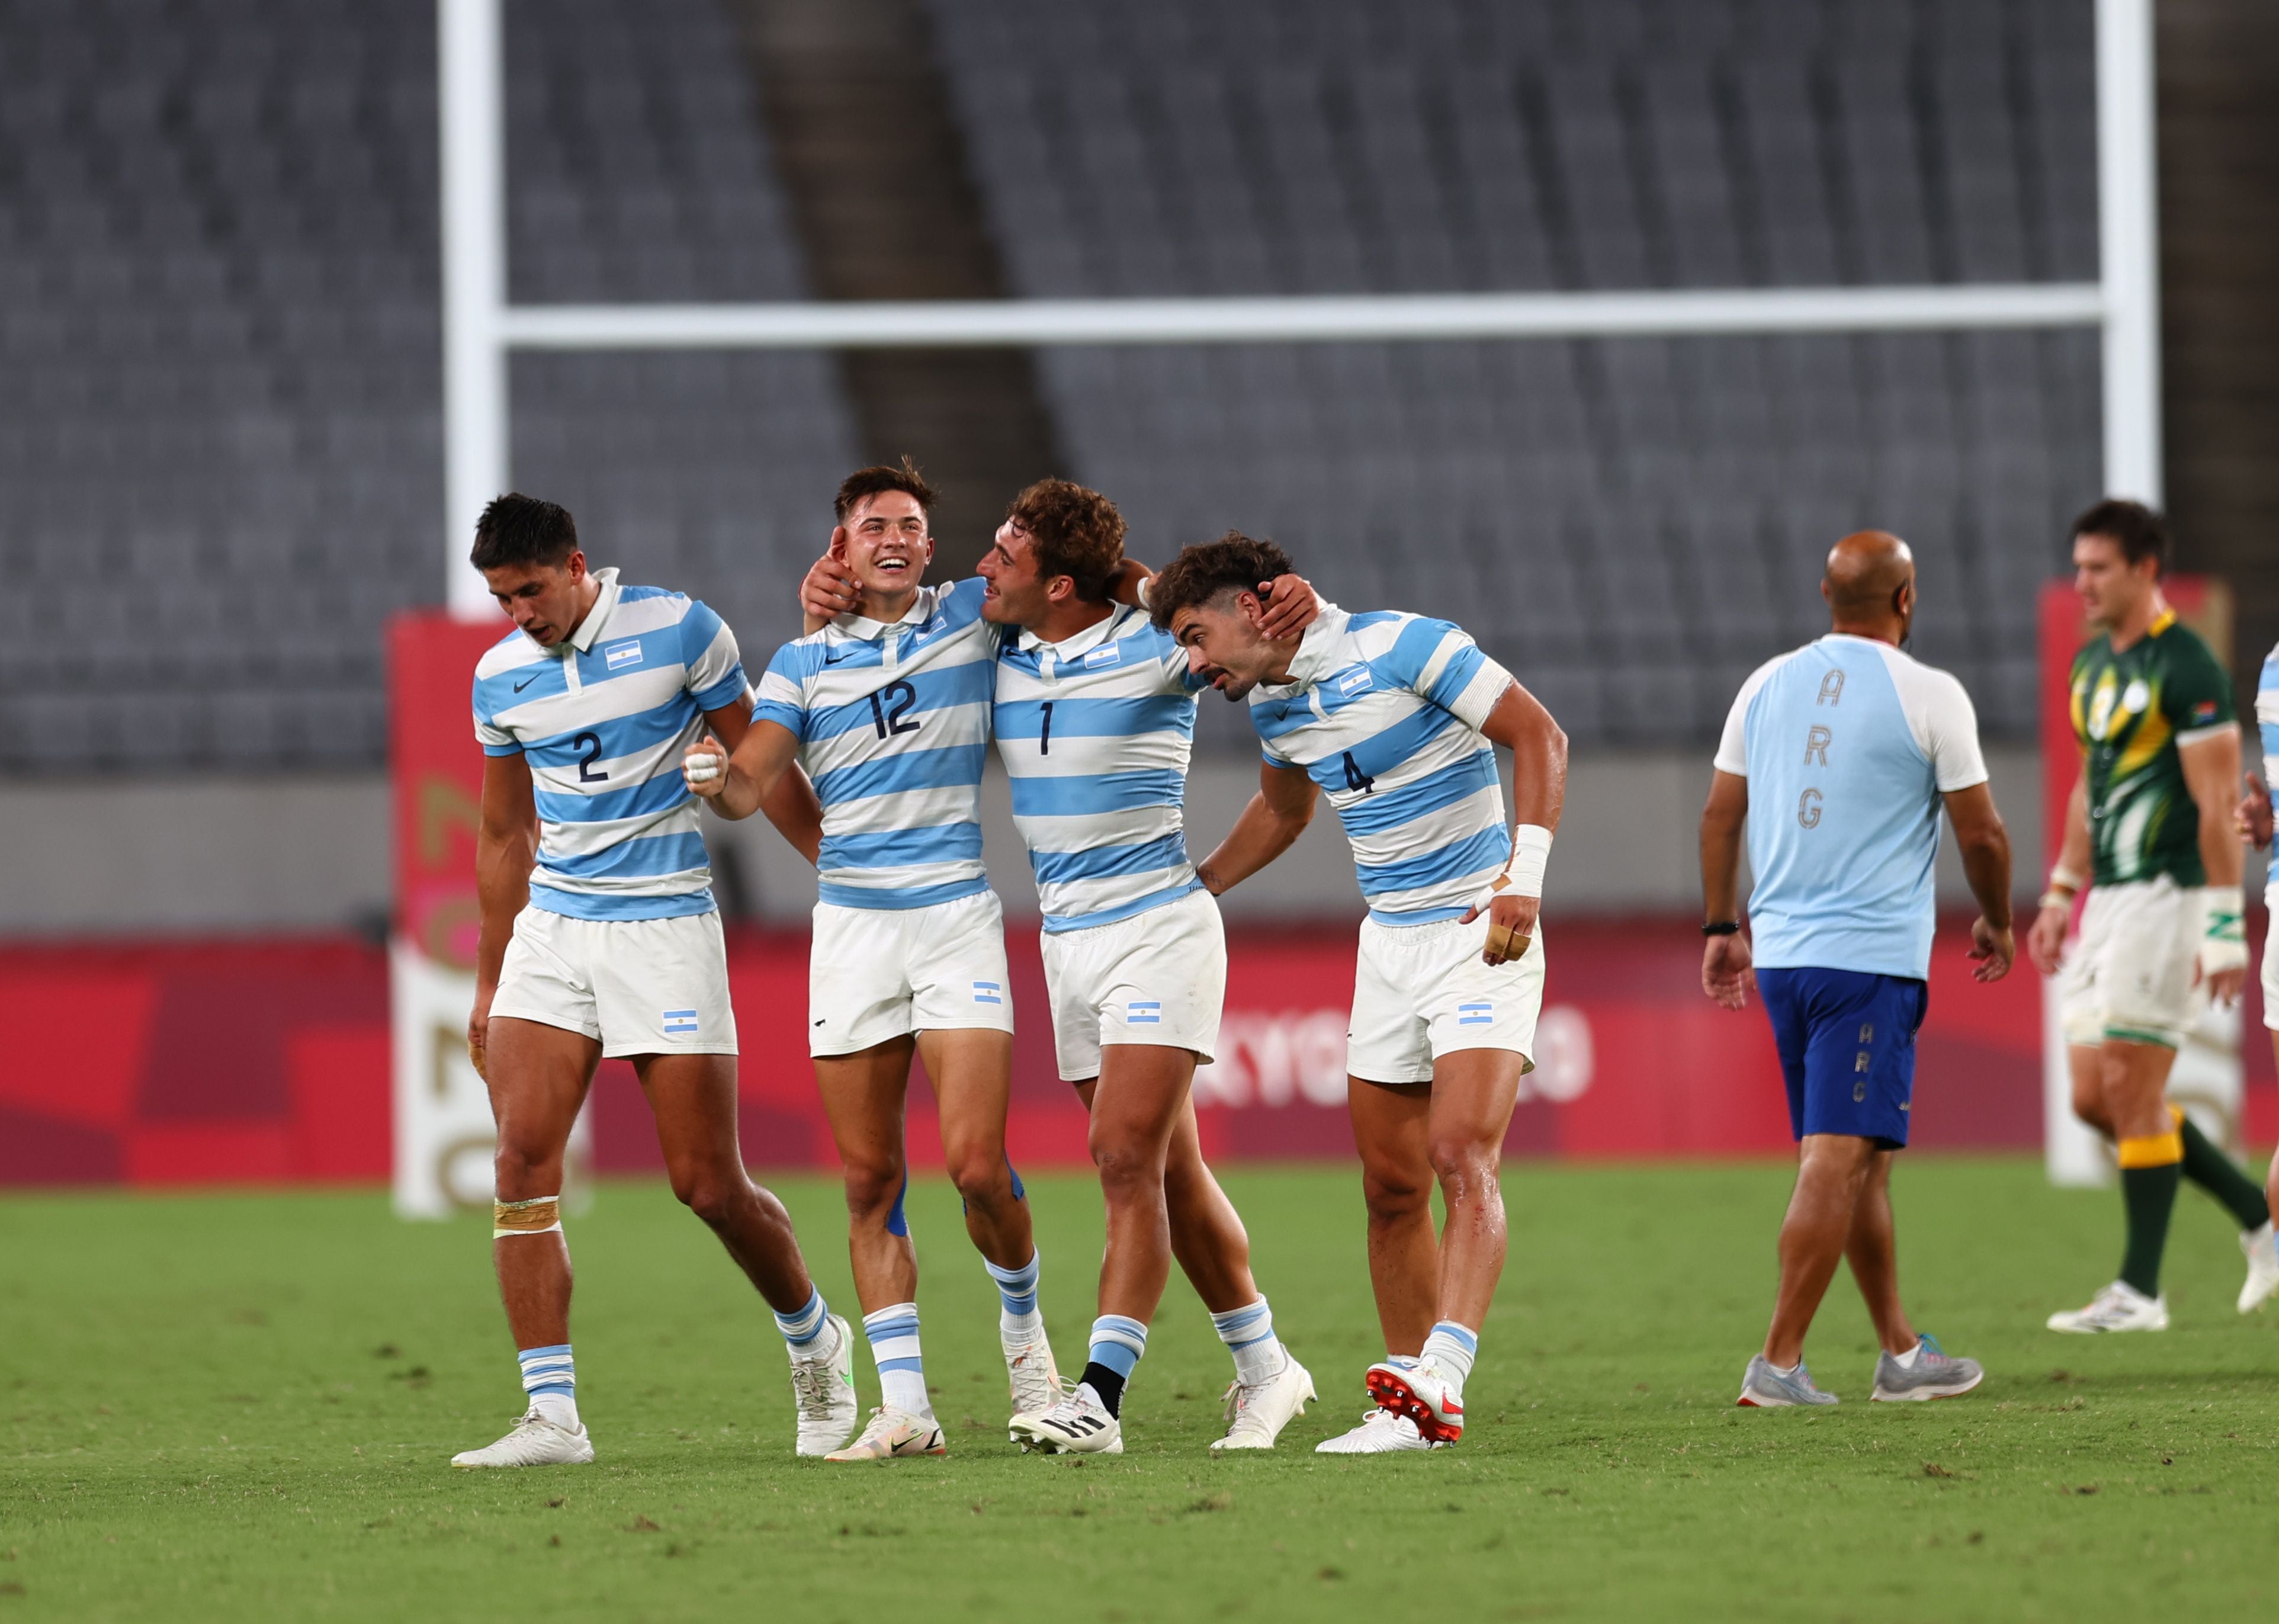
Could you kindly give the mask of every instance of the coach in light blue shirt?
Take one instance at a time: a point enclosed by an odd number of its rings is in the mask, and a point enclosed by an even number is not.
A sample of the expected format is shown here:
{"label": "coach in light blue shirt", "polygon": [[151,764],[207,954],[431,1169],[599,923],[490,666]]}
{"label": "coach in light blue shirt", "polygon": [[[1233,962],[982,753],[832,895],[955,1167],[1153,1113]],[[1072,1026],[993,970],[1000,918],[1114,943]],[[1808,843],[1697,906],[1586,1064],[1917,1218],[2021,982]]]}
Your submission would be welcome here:
{"label": "coach in light blue shirt", "polygon": [[[1970,885],[1981,906],[1971,951],[1982,983],[2000,979],[2012,964],[2009,844],[1989,789],[1970,701],[1958,680],[1902,653],[1916,601],[1913,555],[1899,538],[1873,531],[1847,537],[1830,552],[1822,588],[1832,613],[1829,635],[1761,666],[1741,687],[1724,728],[1701,831],[1705,908],[1704,992],[1727,1008],[1742,1009],[1752,986],[1761,992],[1779,1053],[1799,1157],[1798,1181],[1780,1237],[1780,1292],[1762,1352],[1750,1362],[1738,1403],[1755,1407],[1835,1404],[1802,1364],[1804,1337],[1837,1264],[1847,1252],[1882,1344],[1872,1398],[1917,1399],[1953,1396],[1978,1384],[1984,1371],[1914,1333],[1899,1299],[1888,1184],[1892,1153],[1907,1143],[1916,1033],[1924,1017],[1936,915],[1934,875],[1942,803],[1954,826]],[[1745,823],[1754,882],[1746,935],[1738,908],[1738,854]]]}

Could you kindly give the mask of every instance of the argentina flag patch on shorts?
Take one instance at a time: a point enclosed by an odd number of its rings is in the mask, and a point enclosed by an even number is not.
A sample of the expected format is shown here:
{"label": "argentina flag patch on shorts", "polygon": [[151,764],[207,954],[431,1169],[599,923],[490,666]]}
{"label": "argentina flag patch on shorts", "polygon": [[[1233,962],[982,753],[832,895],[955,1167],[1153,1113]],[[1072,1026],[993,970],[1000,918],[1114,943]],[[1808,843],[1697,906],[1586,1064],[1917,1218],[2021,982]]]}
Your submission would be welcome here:
{"label": "argentina flag patch on shorts", "polygon": [[699,1013],[694,1009],[662,1011],[663,1030],[669,1036],[696,1036],[699,1030]]}
{"label": "argentina flag patch on shorts", "polygon": [[973,1001],[978,1004],[1001,1005],[1003,1001],[1001,984],[994,981],[975,980],[972,984]]}

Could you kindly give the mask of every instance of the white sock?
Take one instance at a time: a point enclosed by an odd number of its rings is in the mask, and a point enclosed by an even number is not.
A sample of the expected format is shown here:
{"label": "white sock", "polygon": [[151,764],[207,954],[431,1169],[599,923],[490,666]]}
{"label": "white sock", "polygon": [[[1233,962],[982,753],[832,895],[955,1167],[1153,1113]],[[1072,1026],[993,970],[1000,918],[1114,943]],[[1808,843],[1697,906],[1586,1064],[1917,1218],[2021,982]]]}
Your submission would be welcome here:
{"label": "white sock", "polygon": [[1232,1355],[1239,1384],[1253,1387],[1271,1379],[1285,1367],[1288,1356],[1274,1333],[1270,1306],[1262,1296],[1252,1305],[1211,1316],[1215,1328]]}
{"label": "white sock", "polygon": [[1905,1353],[1890,1355],[1901,1367],[1912,1369],[1916,1364],[1922,1350],[1922,1344],[1919,1337],[1915,1344]]}
{"label": "white sock", "polygon": [[1006,1348],[1017,1348],[1042,1337],[1044,1328],[1038,1299],[1040,1253],[1033,1252],[1029,1263],[1020,1269],[1003,1269],[985,1259],[985,1266],[998,1289],[1001,1298],[1001,1340]]}
{"label": "white sock", "polygon": [[1472,1368],[1477,1348],[1477,1333],[1454,1321],[1441,1321],[1435,1324],[1421,1349],[1422,1360],[1433,1365],[1456,1388],[1459,1397]]}
{"label": "white sock", "polygon": [[884,1406],[925,1419],[934,1418],[924,1375],[920,1346],[918,1311],[914,1302],[894,1305],[864,1316],[863,1326],[879,1375]]}
{"label": "white sock", "polygon": [[519,1350],[517,1356],[530,1406],[544,1420],[568,1431],[576,1432],[580,1425],[574,1393],[575,1384],[574,1361],[571,1345],[566,1344]]}

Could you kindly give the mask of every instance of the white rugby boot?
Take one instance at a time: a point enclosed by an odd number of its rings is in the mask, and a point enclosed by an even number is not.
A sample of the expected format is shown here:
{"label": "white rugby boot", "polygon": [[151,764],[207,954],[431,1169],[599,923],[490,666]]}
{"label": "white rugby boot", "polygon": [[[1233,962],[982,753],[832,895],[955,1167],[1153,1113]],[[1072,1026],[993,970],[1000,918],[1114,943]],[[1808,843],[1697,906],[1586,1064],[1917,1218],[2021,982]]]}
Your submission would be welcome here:
{"label": "white rugby boot", "polygon": [[1368,1412],[1360,1424],[1346,1433],[1327,1439],[1316,1445],[1316,1452],[1329,1454],[1360,1454],[1432,1450],[1443,1445],[1425,1437],[1408,1417],[1386,1409],[1374,1408]]}
{"label": "white rugby boot", "polygon": [[1255,1384],[1231,1383],[1224,1397],[1224,1413],[1230,1425],[1227,1434],[1209,1445],[1212,1454],[1240,1450],[1271,1450],[1280,1432],[1316,1395],[1309,1373],[1285,1352],[1283,1368],[1274,1375]]}
{"label": "white rugby boot", "polygon": [[824,1457],[845,1444],[855,1430],[859,1411],[853,1374],[854,1344],[848,1321],[835,1314],[826,1321],[833,1339],[830,1352],[811,1356],[792,1355],[790,1375],[796,1413],[795,1454],[801,1458]]}
{"label": "white rugby boot", "polygon": [[1006,1360],[1014,1419],[1044,1414],[1063,1402],[1067,1396],[1049,1342],[1041,1329],[1033,1339],[1017,1344],[1006,1341],[1001,1344]]}
{"label": "white rugby boot", "polygon": [[1015,1416],[1009,1427],[1009,1436],[1025,1452],[1122,1454],[1124,1449],[1118,1418],[1109,1413],[1088,1385],[1079,1384],[1075,1391],[1042,1413]]}
{"label": "white rugby boot", "polygon": [[1364,1378],[1369,1394],[1381,1407],[1408,1416],[1423,1435],[1437,1442],[1454,1443],[1462,1436],[1465,1419],[1460,1390],[1429,1360],[1413,1365],[1382,1362],[1370,1366]]}
{"label": "white rugby boot", "polygon": [[2169,1321],[2164,1297],[2148,1297],[2122,1281],[2116,1280],[2099,1291],[2089,1305],[2078,1310],[2062,1311],[2049,1316],[2045,1325],[2053,1331],[2085,1334],[2133,1331],[2161,1331],[2168,1329]]}
{"label": "white rugby boot", "polygon": [[2267,1221],[2257,1229],[2240,1233],[2240,1245],[2247,1262],[2248,1273],[2237,1299],[2237,1311],[2244,1315],[2255,1311],[2279,1289],[2279,1238],[2275,1238],[2274,1224]]}
{"label": "white rugby boot", "polygon": [[582,1423],[575,1429],[564,1429],[541,1415],[534,1406],[519,1418],[505,1436],[485,1448],[463,1452],[452,1457],[451,1466],[463,1469],[522,1467],[533,1466],[587,1464],[595,1457],[589,1436]]}
{"label": "white rugby boot", "polygon": [[937,1421],[897,1410],[882,1408],[874,1410],[870,1421],[854,1442],[823,1457],[826,1460],[844,1462],[894,1459],[947,1455],[946,1442]]}

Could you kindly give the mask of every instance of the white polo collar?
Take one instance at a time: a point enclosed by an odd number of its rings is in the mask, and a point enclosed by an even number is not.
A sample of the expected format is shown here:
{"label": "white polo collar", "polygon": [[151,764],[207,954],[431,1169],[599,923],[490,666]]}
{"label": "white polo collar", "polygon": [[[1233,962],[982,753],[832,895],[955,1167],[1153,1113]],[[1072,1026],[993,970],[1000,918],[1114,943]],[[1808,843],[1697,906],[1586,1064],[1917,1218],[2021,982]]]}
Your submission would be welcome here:
{"label": "white polo collar", "polygon": [[1347,629],[1349,615],[1333,604],[1324,603],[1319,616],[1304,632],[1297,652],[1293,656],[1286,683],[1273,686],[1285,690],[1309,687],[1329,674],[1333,667],[1338,647]]}
{"label": "white polo collar", "polygon": [[864,641],[877,641],[894,627],[920,625],[933,614],[937,600],[936,589],[923,586],[917,591],[909,609],[894,622],[883,622],[850,612],[835,617],[828,624],[847,638]]}
{"label": "white polo collar", "polygon": [[562,658],[573,647],[579,653],[589,653],[618,601],[619,595],[619,568],[610,565],[593,573],[600,587],[595,603],[574,632],[549,651]]}
{"label": "white polo collar", "polygon": [[1057,643],[1047,642],[1025,627],[1019,631],[1017,644],[1023,652],[1049,651],[1060,663],[1087,653],[1113,638],[1117,632],[1128,624],[1131,617],[1143,612],[1132,605],[1111,605],[1109,615]]}

